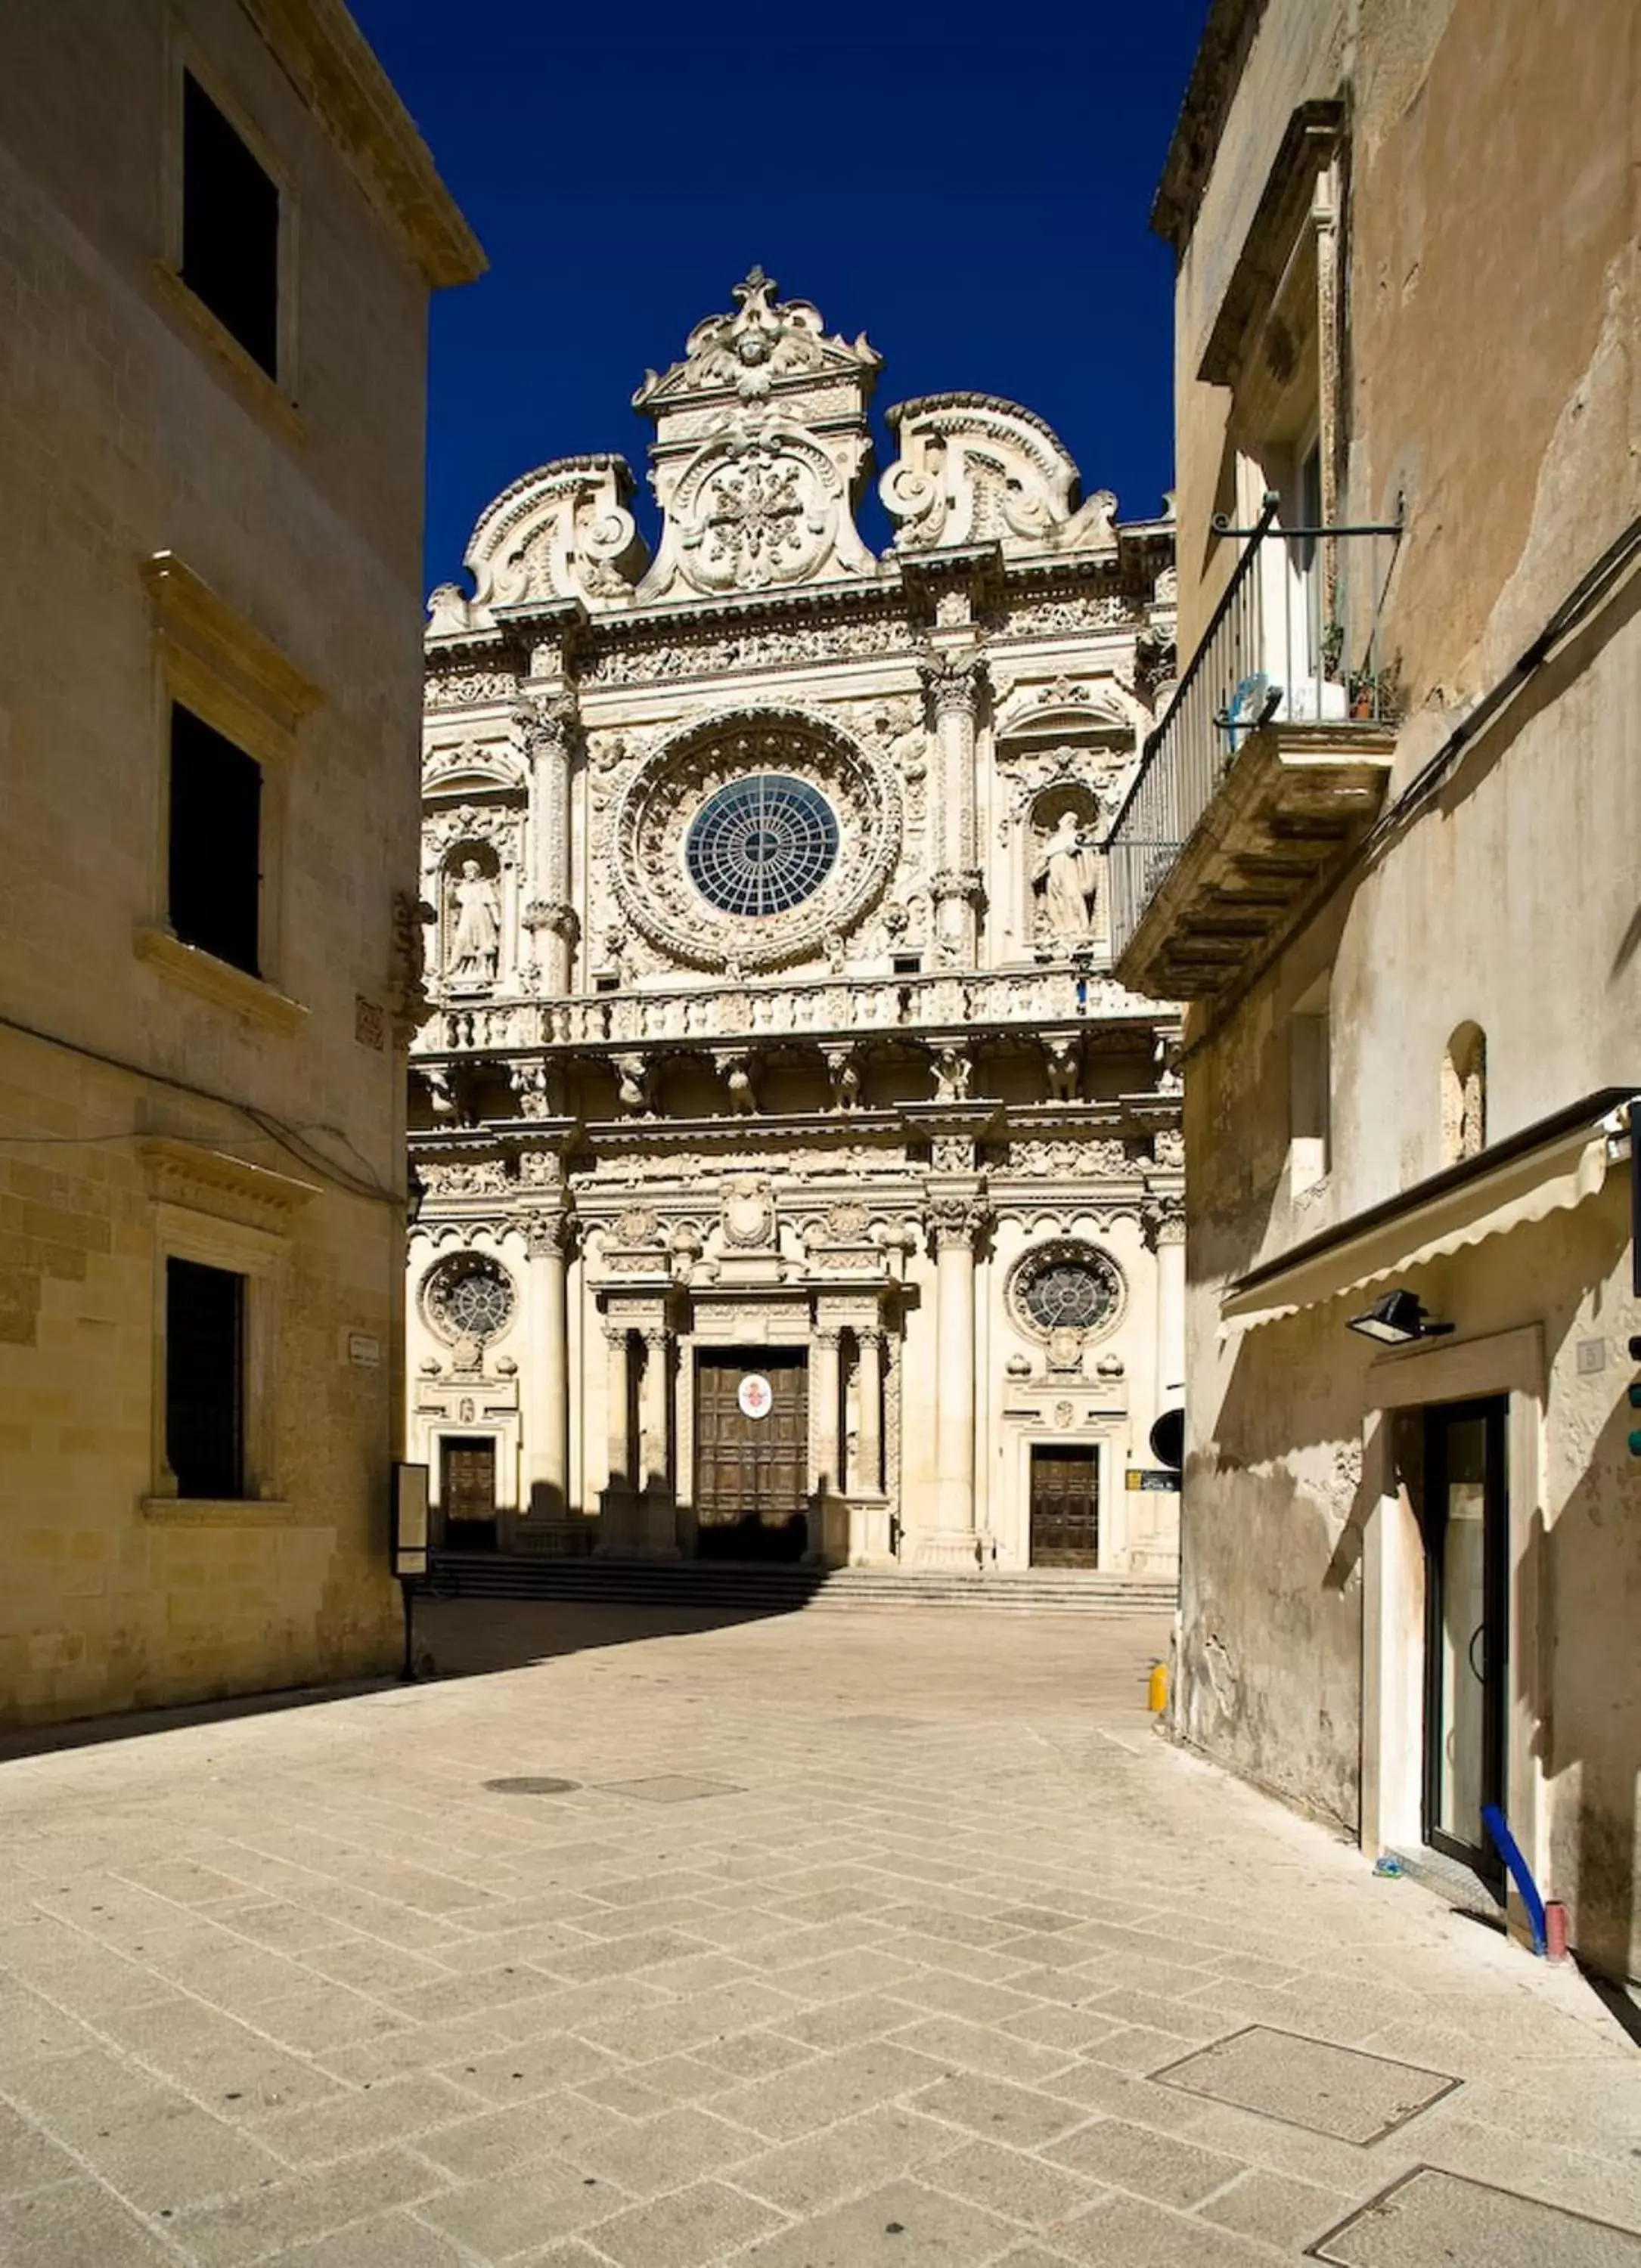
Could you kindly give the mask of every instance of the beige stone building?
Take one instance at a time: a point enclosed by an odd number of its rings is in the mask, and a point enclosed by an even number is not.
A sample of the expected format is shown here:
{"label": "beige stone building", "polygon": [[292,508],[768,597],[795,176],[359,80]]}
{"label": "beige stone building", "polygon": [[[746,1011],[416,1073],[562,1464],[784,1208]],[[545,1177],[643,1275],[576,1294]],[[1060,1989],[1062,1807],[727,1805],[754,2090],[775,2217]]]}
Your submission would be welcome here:
{"label": "beige stone building", "polygon": [[426,320],[430,290],[472,277],[483,260],[381,70],[338,0],[176,0],[169,6],[55,0],[0,11],[0,487],[5,503],[0,721],[7,784],[0,863],[0,1716],[37,1719],[299,1683],[391,1660],[397,1613],[386,1560],[389,1466],[402,1442],[403,1046],[414,1019],[419,571]]}
{"label": "beige stone building", "polygon": [[412,1450],[428,1460],[445,1546],[976,1571],[1046,1564],[1165,1576],[1174,1566],[1177,1496],[1146,1444],[1180,1376],[1179,1112],[1168,1014],[1111,976],[1104,835],[1132,771],[1172,648],[1171,525],[1120,523],[1039,418],[1003,401],[952,393],[890,411],[899,454],[881,483],[896,539],[879,558],[856,530],[878,356],[755,272],[635,398],[654,429],[651,475],[663,524],[653,559],[635,524],[628,467],[603,454],[553,462],[520,478],[481,517],[466,557],[474,586],[435,592],[427,653],[423,877],[435,1014],[415,1044],[412,1151],[424,1196],[410,1263]]}
{"label": "beige stone building", "polygon": [[1193,1743],[1363,1838],[1503,1883],[1482,1808],[1497,1804],[1583,1956],[1617,1974],[1637,1968],[1637,1787],[1641,1758],[1641,1467],[1627,1451],[1635,1298],[1629,1098],[1641,1084],[1636,854],[1641,823],[1636,127],[1641,35],[1627,5],[1216,0],[1162,184],[1156,222],[1176,250],[1181,682],[1112,832],[1117,968],[1137,990],[1186,1001],[1188,1407],[1177,1726]]}

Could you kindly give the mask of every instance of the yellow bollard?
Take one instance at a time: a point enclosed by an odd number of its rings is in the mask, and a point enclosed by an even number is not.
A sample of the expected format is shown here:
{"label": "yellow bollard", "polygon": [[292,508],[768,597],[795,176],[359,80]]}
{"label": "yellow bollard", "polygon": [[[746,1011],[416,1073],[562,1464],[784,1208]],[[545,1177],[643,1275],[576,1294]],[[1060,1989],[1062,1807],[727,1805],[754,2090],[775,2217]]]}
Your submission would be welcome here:
{"label": "yellow bollard", "polygon": [[1169,1672],[1165,1662],[1157,1661],[1150,1669],[1148,1686],[1148,1707],[1152,1713],[1161,1713],[1165,1711],[1168,1704]]}

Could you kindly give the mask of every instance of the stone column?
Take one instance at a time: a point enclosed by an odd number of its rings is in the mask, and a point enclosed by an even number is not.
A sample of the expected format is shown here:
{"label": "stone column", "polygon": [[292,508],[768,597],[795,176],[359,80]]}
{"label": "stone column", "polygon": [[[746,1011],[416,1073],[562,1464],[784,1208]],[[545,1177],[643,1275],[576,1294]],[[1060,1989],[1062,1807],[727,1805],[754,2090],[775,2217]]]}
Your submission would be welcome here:
{"label": "stone column", "polygon": [[527,1345],[529,1351],[521,1378],[525,1432],[525,1513],[536,1519],[564,1517],[567,1510],[569,1431],[565,1277],[572,1228],[564,1213],[543,1213],[533,1216],[526,1224],[526,1240],[530,1259],[526,1293]]}
{"label": "stone column", "polygon": [[857,1450],[858,1470],[851,1476],[852,1487],[858,1491],[876,1495],[883,1491],[883,1330],[877,1327],[863,1327],[858,1330],[859,1362],[857,1385],[859,1419]]}
{"label": "stone column", "polygon": [[1172,1196],[1154,1201],[1147,1222],[1157,1256],[1157,1394],[1158,1412],[1179,1405],[1183,1399],[1185,1354],[1185,1225],[1183,1199]]}
{"label": "stone column", "polygon": [[629,1418],[630,1391],[629,1329],[625,1324],[606,1320],[603,1331],[607,1350],[606,1406],[608,1477],[601,1501],[601,1529],[597,1548],[602,1552],[620,1552],[631,1550],[635,1477]]}
{"label": "stone column", "polygon": [[669,1491],[669,1350],[671,1335],[664,1326],[648,1325],[641,1332],[645,1352],[639,1398],[639,1488],[647,1497]]}
{"label": "stone column", "polygon": [[936,758],[931,788],[935,830],[931,844],[937,957],[948,965],[972,966],[975,959],[980,884],[976,843],[976,736],[980,702],[987,685],[986,664],[979,655],[949,652],[935,654],[920,666],[934,718]]}
{"label": "stone column", "polygon": [[571,990],[579,924],[571,898],[569,862],[571,740],[574,718],[573,705],[566,696],[543,698],[530,703],[524,731],[532,769],[531,808],[534,836],[532,878],[536,887],[524,918],[535,935],[543,990],[551,997],[560,997]]}
{"label": "stone column", "polygon": [[924,1566],[970,1569],[976,1568],[974,1338],[975,1244],[984,1219],[978,1192],[932,1194],[925,1210],[936,1255],[936,1529],[920,1539],[916,1559]]}

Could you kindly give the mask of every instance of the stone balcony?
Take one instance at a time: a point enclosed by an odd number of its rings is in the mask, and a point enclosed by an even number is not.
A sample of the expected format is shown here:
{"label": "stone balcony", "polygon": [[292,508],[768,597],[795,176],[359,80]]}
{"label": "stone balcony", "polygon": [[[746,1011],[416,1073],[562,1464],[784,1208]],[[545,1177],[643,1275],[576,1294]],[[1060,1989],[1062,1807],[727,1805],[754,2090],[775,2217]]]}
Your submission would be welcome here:
{"label": "stone balcony", "polygon": [[1216,994],[1279,942],[1308,902],[1338,873],[1375,819],[1382,802],[1394,746],[1394,733],[1384,726],[1342,722],[1312,725],[1268,725],[1248,734],[1189,836],[1180,845],[1149,844],[1153,873],[1118,963],[1123,981],[1136,991],[1157,999],[1181,1000]]}
{"label": "stone balcony", "polygon": [[1379,627],[1399,527],[1279,529],[1270,496],[1254,528],[1218,532],[1248,538],[1207,631],[1155,733],[1108,841],[1114,967],[1126,987],[1155,999],[1176,1001],[1218,994],[1266,960],[1354,855],[1383,803],[1394,749],[1394,671],[1381,663]]}
{"label": "stone balcony", "polygon": [[459,1057],[477,1053],[568,1055],[658,1046],[684,1050],[735,1044],[774,1046],[795,1040],[821,1048],[898,1035],[974,1041],[991,1032],[1028,1035],[1110,1023],[1150,1024],[1157,1012],[1105,970],[1062,963],[1033,968],[733,983],[725,982],[551,998],[451,995],[441,998],[413,1044],[413,1061]]}

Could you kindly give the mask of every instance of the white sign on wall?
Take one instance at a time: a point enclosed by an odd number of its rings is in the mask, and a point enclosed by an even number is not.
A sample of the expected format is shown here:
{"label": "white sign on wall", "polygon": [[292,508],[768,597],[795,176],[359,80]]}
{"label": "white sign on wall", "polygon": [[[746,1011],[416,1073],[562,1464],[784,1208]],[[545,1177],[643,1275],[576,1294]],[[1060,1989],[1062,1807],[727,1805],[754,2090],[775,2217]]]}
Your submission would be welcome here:
{"label": "white sign on wall", "polygon": [[772,1388],[768,1377],[761,1373],[749,1373],[741,1380],[737,1395],[738,1406],[743,1415],[751,1419],[762,1419],[769,1414],[772,1403]]}

